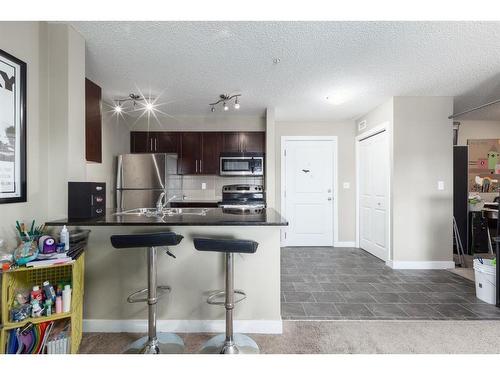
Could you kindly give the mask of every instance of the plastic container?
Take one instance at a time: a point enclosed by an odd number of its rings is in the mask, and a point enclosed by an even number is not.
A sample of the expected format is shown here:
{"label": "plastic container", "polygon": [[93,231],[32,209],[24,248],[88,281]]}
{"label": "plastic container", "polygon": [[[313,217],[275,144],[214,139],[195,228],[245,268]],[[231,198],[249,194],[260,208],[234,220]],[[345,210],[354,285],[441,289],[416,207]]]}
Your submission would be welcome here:
{"label": "plastic container", "polygon": [[478,259],[474,259],[473,266],[475,273],[476,297],[481,300],[489,304],[496,304],[496,266],[492,264],[492,260],[488,259],[484,259],[482,264]]}
{"label": "plastic container", "polygon": [[64,250],[67,251],[69,250],[70,246],[70,241],[69,232],[66,226],[67,225],[64,225],[60,233],[60,242],[65,244]]}
{"label": "plastic container", "polygon": [[66,284],[62,292],[62,297],[63,311],[64,313],[69,312],[70,312],[71,308],[71,291],[72,293],[71,286]]}

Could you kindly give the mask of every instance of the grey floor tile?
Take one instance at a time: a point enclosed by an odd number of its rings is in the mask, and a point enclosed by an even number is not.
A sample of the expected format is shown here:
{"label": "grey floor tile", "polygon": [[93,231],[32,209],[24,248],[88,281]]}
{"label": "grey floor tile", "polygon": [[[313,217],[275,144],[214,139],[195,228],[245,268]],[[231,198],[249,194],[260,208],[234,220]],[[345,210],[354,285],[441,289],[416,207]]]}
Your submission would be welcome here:
{"label": "grey floor tile", "polygon": [[372,285],[375,287],[377,291],[382,292],[401,292],[405,290],[399,285],[401,284],[391,283],[373,283]]}
{"label": "grey floor tile", "polygon": [[374,303],[376,302],[374,298],[367,292],[341,292],[343,297],[345,298],[346,302],[351,303]]}
{"label": "grey floor tile", "polygon": [[442,318],[444,316],[427,304],[400,304],[399,307],[404,311],[411,317],[418,318]]}
{"label": "grey floor tile", "polygon": [[281,291],[295,291],[295,288],[293,283],[291,282],[281,282]]}
{"label": "grey floor tile", "polygon": [[479,304],[485,304],[487,303],[483,301],[478,299],[476,296],[475,292],[473,293],[466,293],[456,292],[458,293],[454,293],[461,298],[462,298],[468,302],[466,303]]}
{"label": "grey floor tile", "polygon": [[348,285],[344,283],[336,282],[332,282],[328,283],[320,283],[321,287],[322,287],[323,291],[348,291],[350,290]]}
{"label": "grey floor tile", "polygon": [[370,317],[375,315],[363,304],[355,303],[354,304],[348,303],[343,303],[345,304],[339,303],[341,304],[335,304],[335,306],[342,316],[351,318]]}
{"label": "grey floor tile", "polygon": [[305,317],[306,316],[305,311],[301,303],[288,303],[286,302],[281,304],[281,312],[283,317],[292,317],[301,316]]}
{"label": "grey floor tile", "polygon": [[420,304],[422,303],[427,304],[431,303],[435,303],[438,302],[427,293],[419,292],[415,292],[417,293],[401,293],[402,298],[407,302],[410,303],[416,303]]}
{"label": "grey floor tile", "polygon": [[336,308],[334,304],[330,303],[304,303],[303,306],[307,317],[331,317],[340,316],[340,312]]}
{"label": "grey floor tile", "polygon": [[345,300],[343,296],[340,292],[330,291],[324,291],[320,292],[313,292],[313,295],[317,303],[318,302],[345,302]]}
{"label": "grey floor tile", "polygon": [[284,282],[304,282],[304,280],[302,276],[300,275],[292,275],[282,274],[281,277],[281,281]]}
{"label": "grey floor tile", "polygon": [[423,283],[403,283],[399,285],[407,292],[429,292],[433,290],[425,284]]}
{"label": "grey floor tile", "polygon": [[376,292],[377,290],[372,284],[365,282],[357,282],[353,283],[350,283],[349,286],[349,290],[353,291],[370,292]]}
{"label": "grey floor tile", "polygon": [[286,302],[315,302],[315,300],[312,294],[313,293],[307,292],[285,291],[287,292],[283,292],[285,299]]}
{"label": "grey floor tile", "polygon": [[429,305],[444,316],[450,318],[471,318],[478,317],[478,315],[462,306],[459,304],[453,303],[439,304]]}
{"label": "grey floor tile", "polygon": [[458,284],[448,283],[428,283],[427,286],[433,292],[457,292],[461,290],[457,287],[459,286]]}
{"label": "grey floor tile", "polygon": [[500,320],[500,308],[496,307],[495,305],[485,304],[462,304],[462,306],[471,311],[480,317],[490,317],[499,318]]}
{"label": "grey floor tile", "polygon": [[385,304],[379,303],[377,304],[365,304],[368,308],[375,316],[382,317],[408,317],[407,313],[395,304]]}
{"label": "grey floor tile", "polygon": [[369,294],[379,303],[403,303],[407,302],[402,296],[401,294],[395,293],[374,292]]}
{"label": "grey floor tile", "polygon": [[321,291],[323,290],[320,284],[316,282],[307,282],[303,283],[293,283],[294,285],[295,291],[302,292],[308,292]]}
{"label": "grey floor tile", "polygon": [[429,292],[428,295],[436,301],[436,303],[463,303],[467,302],[464,298],[455,293],[451,292]]}

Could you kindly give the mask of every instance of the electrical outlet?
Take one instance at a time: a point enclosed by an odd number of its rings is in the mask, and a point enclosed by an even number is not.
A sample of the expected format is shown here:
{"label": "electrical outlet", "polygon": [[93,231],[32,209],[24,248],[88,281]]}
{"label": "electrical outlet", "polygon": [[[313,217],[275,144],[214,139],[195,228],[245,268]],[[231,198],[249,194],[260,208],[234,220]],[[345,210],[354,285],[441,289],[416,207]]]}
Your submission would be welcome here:
{"label": "electrical outlet", "polygon": [[343,182],[343,188],[346,189],[350,189],[350,183],[348,182]]}
{"label": "electrical outlet", "polygon": [[206,190],[206,184],[204,181],[201,185],[201,189],[204,190]]}
{"label": "electrical outlet", "polygon": [[438,181],[437,185],[437,189],[442,191],[443,190],[445,189],[444,185],[444,181]]}

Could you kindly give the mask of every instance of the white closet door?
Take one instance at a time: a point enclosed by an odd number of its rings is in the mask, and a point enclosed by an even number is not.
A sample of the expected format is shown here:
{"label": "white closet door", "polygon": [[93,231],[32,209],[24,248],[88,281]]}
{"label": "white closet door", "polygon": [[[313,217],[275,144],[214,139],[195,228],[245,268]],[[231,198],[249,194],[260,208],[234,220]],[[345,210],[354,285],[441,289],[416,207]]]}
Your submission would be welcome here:
{"label": "white closet door", "polygon": [[387,136],[385,131],[359,142],[359,225],[360,247],[383,260],[387,260],[388,256],[387,242],[387,232],[388,214],[387,210],[389,171],[389,158]]}
{"label": "white closet door", "polygon": [[333,141],[312,140],[303,140],[299,141],[286,141],[285,172],[286,179],[285,186],[285,205],[286,215],[289,225],[286,229],[286,245],[291,246],[333,246],[333,168],[334,164],[333,157],[334,146]]}

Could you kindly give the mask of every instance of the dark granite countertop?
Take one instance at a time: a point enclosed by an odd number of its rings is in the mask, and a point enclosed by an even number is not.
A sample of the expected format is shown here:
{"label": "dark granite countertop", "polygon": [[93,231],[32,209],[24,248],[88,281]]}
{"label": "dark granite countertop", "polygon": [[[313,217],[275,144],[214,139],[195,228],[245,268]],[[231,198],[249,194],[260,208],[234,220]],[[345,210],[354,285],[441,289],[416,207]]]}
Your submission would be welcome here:
{"label": "dark granite countertop", "polygon": [[287,226],[288,222],[275,210],[270,208],[263,209],[259,213],[245,214],[230,212],[221,208],[208,208],[205,215],[199,215],[187,214],[167,216],[160,217],[156,216],[149,217],[144,215],[115,215],[116,210],[107,210],[106,215],[100,218],[86,219],[62,219],[45,222],[46,226],[61,226],[63,225],[80,226],[159,226],[163,225],[176,226]]}

